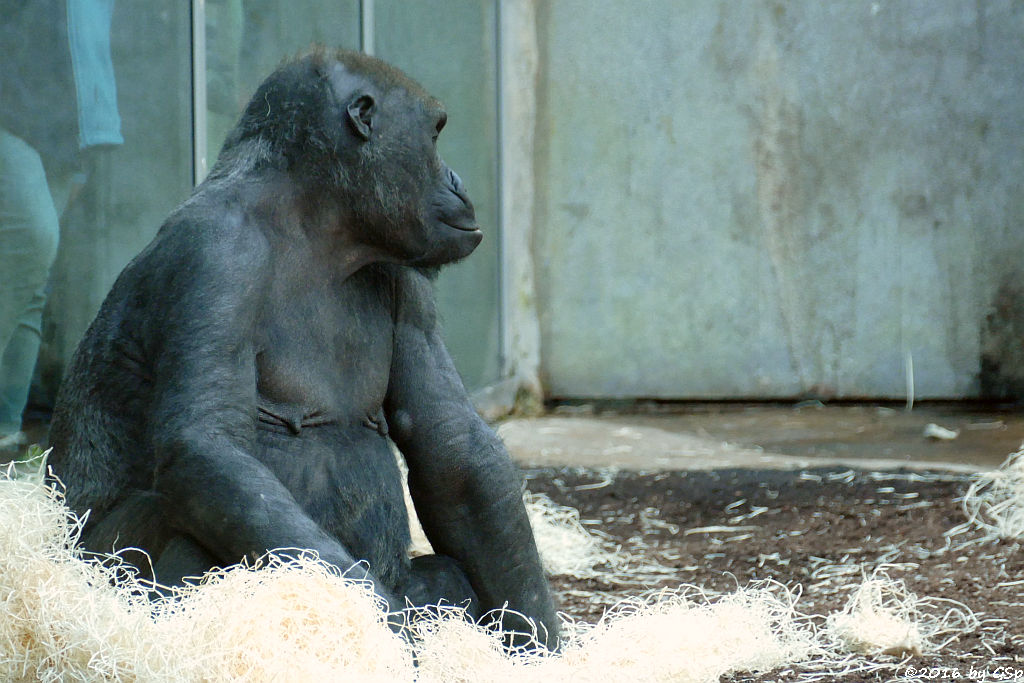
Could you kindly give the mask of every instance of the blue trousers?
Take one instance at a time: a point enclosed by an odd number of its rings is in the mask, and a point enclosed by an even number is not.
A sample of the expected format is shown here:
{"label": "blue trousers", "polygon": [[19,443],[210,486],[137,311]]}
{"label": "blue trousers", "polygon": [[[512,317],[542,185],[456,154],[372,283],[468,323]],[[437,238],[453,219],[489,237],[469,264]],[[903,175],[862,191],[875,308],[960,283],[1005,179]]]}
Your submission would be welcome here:
{"label": "blue trousers", "polygon": [[51,191],[39,154],[21,139],[0,128],[0,437],[18,432],[40,346],[42,313],[46,298],[47,280],[56,255],[59,237],[59,216],[54,199],[60,200],[62,209],[67,197],[68,182],[55,183],[55,191]]}

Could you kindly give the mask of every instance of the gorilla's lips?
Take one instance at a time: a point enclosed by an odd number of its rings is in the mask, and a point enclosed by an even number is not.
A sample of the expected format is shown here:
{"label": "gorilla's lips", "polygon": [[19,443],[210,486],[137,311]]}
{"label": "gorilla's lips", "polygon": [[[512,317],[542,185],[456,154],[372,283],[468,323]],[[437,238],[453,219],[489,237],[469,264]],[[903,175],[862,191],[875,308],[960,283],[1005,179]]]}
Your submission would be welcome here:
{"label": "gorilla's lips", "polygon": [[461,225],[444,220],[442,220],[443,223],[455,229],[466,232],[480,232],[479,226],[475,223],[468,225]]}

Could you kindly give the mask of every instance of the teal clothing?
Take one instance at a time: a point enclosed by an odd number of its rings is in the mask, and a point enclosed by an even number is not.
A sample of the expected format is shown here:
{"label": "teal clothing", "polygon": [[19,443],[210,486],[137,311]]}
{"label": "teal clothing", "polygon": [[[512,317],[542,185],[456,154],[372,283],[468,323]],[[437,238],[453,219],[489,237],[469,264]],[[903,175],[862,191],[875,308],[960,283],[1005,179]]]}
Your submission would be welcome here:
{"label": "teal clothing", "polygon": [[116,101],[116,88],[110,50],[110,32],[114,0],[0,0],[0,126],[29,144],[39,153],[48,172],[63,172],[76,166],[80,150],[97,145],[115,145],[123,143]]}
{"label": "teal clothing", "polygon": [[114,0],[67,0],[68,41],[76,93],[78,117],[79,145],[81,149],[94,146],[121,144],[120,119],[117,107],[115,81],[110,49],[110,31]]}
{"label": "teal clothing", "polygon": [[[0,128],[0,284],[0,411],[0,437],[18,432],[40,344],[42,315],[46,297],[46,283],[58,246],[59,226],[56,205],[39,154],[21,139]],[[66,191],[61,191],[58,200],[66,199]],[[54,183],[55,187],[66,187],[67,183]]]}

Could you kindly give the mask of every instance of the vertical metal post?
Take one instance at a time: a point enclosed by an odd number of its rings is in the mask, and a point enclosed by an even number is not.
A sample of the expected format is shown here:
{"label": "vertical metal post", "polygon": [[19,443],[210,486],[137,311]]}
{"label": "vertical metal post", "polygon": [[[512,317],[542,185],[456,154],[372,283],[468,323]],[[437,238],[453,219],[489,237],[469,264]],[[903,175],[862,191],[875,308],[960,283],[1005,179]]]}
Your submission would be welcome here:
{"label": "vertical metal post", "polygon": [[207,148],[207,111],[206,40],[205,30],[206,22],[206,13],[205,0],[191,0],[192,78],[192,103],[193,182],[196,186],[204,179],[208,171]]}
{"label": "vertical metal post", "polygon": [[495,46],[496,91],[496,172],[497,190],[496,195],[498,246],[497,244],[498,267],[498,309],[499,371],[501,379],[505,379],[511,371],[512,342],[509,327],[509,300],[511,289],[510,270],[506,261],[508,252],[505,215],[506,208],[505,193],[505,169],[503,149],[505,144],[504,120],[505,116],[505,61],[503,53],[502,33],[502,0],[494,0],[495,20],[494,24]]}
{"label": "vertical metal post", "polygon": [[374,36],[375,23],[374,18],[374,0],[360,0],[360,48],[363,53],[372,56],[375,54]]}

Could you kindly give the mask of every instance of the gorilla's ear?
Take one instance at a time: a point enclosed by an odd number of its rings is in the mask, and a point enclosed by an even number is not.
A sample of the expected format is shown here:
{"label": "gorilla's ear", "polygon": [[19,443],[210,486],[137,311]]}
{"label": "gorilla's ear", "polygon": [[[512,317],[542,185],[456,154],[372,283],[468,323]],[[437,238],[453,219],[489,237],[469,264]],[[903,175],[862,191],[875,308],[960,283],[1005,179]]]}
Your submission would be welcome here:
{"label": "gorilla's ear", "polygon": [[373,126],[373,117],[376,112],[376,107],[374,98],[370,94],[362,93],[352,99],[347,108],[348,119],[355,133],[364,140],[369,140]]}

